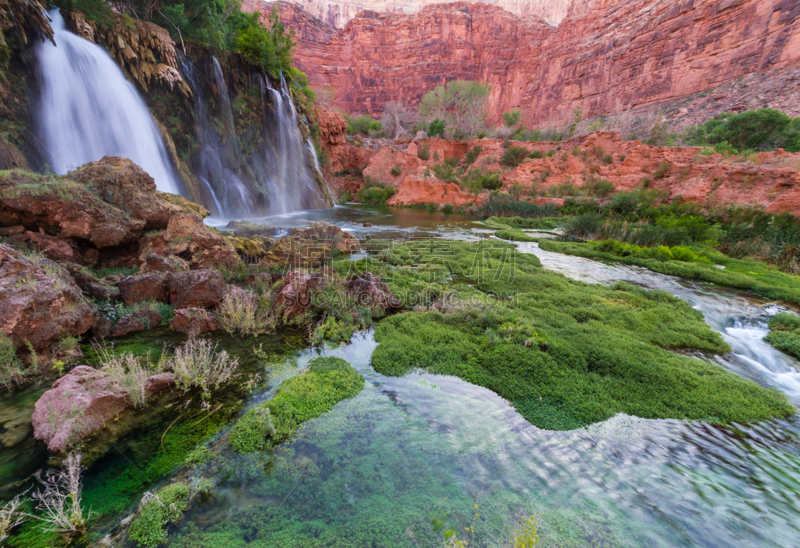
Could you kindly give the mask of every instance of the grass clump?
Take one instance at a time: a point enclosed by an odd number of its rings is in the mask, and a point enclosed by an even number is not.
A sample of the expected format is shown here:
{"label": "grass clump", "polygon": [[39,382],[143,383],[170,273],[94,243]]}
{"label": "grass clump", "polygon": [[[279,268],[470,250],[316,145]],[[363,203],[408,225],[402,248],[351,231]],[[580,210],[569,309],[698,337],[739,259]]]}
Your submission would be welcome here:
{"label": "grass clump", "polygon": [[23,363],[18,357],[16,347],[10,337],[5,332],[0,332],[0,385],[7,389],[10,389],[21,381],[27,373]]}
{"label": "grass clump", "polygon": [[356,199],[360,202],[370,205],[382,205],[395,194],[396,190],[393,186],[373,179],[365,175],[363,185],[356,195]]}
{"label": "grass clump", "polygon": [[[702,315],[685,302],[661,291],[647,291],[624,282],[608,287],[580,283],[541,268],[535,256],[518,253],[513,246],[494,241],[475,244],[449,242],[446,272],[476,281],[472,287],[449,286],[448,278],[436,277],[424,288],[436,296],[429,306],[386,318],[377,326],[375,336],[379,344],[372,357],[372,365],[382,374],[399,376],[420,369],[437,374],[454,375],[504,396],[529,422],[546,429],[570,429],[605,420],[620,412],[646,418],[671,418],[693,420],[745,421],[790,416],[795,410],[779,392],[760,387],[717,366],[672,352],[676,347],[723,354],[730,349],[720,336],[704,323]],[[425,274],[427,261],[433,262],[437,251],[403,244],[382,257],[396,273],[388,285],[398,295],[408,283],[399,264],[408,255],[417,266],[416,279]],[[476,271],[476,256],[484,267]]]}
{"label": "grass clump", "polygon": [[795,358],[800,359],[800,316],[788,313],[780,313],[769,320],[768,326],[772,331],[763,339],[779,350]]}
{"label": "grass clump", "polygon": [[343,359],[334,357],[319,357],[310,362],[308,372],[284,381],[272,399],[248,411],[235,425],[231,433],[230,444],[236,452],[248,452],[269,449],[292,437],[302,423],[321,415],[331,409],[339,402],[357,395],[364,387],[364,378]]}
{"label": "grass clump", "polygon": [[526,148],[518,146],[509,146],[500,159],[500,164],[511,167],[515,167],[523,162],[528,156],[528,152]]}
{"label": "grass clump", "polygon": [[188,507],[191,497],[190,487],[184,483],[176,483],[162,488],[156,493],[148,492],[142,499],[140,512],[132,522],[129,533],[130,539],[139,546],[150,547],[160,545],[167,537],[166,527],[170,524],[178,522]]}

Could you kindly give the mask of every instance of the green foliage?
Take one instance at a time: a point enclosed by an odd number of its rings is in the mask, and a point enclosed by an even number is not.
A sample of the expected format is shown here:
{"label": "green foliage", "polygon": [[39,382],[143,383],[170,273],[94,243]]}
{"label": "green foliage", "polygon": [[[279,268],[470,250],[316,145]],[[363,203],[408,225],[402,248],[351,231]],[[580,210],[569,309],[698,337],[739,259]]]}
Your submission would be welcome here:
{"label": "green foliage", "polygon": [[337,343],[344,343],[350,340],[356,329],[356,323],[350,313],[346,317],[340,320],[332,316],[327,316],[314,330],[312,334],[312,343],[316,345],[321,345],[326,341]]}
{"label": "green foliage", "polygon": [[424,144],[418,149],[418,153],[417,154],[419,159],[426,161],[430,159],[430,147],[428,144]]}
{"label": "green foliage", "polygon": [[166,528],[169,524],[178,522],[188,506],[190,499],[190,487],[184,483],[176,483],[160,489],[156,495],[145,502],[139,513],[131,523],[129,534],[131,540],[141,546],[149,547],[156,546],[166,540]]}
{"label": "green foliage", "polygon": [[274,79],[280,78],[282,72],[291,74],[294,43],[293,39],[294,31],[286,31],[280,19],[277,8],[274,8],[269,17],[269,26],[265,27],[261,20],[258,11],[251,14],[242,14],[238,25],[237,52],[251,64],[261,69]]}
{"label": "green foliage", "polygon": [[691,144],[703,146],[710,145],[722,145],[718,152],[733,153],[746,150],[775,150],[780,147],[793,152],[800,151],[800,118],[793,119],[779,111],[767,107],[735,114],[722,114],[700,126],[690,128],[686,133],[686,140]]}
{"label": "green foliage", "polygon": [[86,16],[87,20],[102,24],[110,24],[113,20],[113,13],[109,4],[104,0],[59,0],[52,3],[69,11],[77,11],[81,12]]}
{"label": "green foliage", "polygon": [[380,122],[375,120],[367,115],[359,115],[358,117],[354,118],[344,115],[348,125],[347,130],[348,134],[356,135],[357,134],[368,136],[376,133],[381,130],[381,126]]}
{"label": "green foliage", "polygon": [[468,151],[465,157],[465,162],[464,162],[466,166],[471,166],[478,158],[482,151],[482,145],[476,145]]}
{"label": "green foliage", "polygon": [[516,146],[509,146],[500,159],[500,164],[508,166],[515,167],[523,162],[528,157],[528,151],[524,147]]}
{"label": "green foliage", "polygon": [[769,320],[768,326],[772,331],[763,339],[779,350],[797,359],[800,359],[800,316],[788,313],[780,313]]}
{"label": "green foliage", "polygon": [[519,122],[521,114],[521,109],[514,109],[503,114],[503,119],[506,126],[510,128],[514,128]]}
{"label": "green foliage", "polygon": [[432,121],[430,123],[427,132],[428,137],[443,137],[445,130],[445,122],[437,117]]}
{"label": "green foliage", "polygon": [[356,198],[359,202],[371,205],[383,205],[396,191],[392,185],[375,180],[367,176],[361,188],[357,193]]}
{"label": "green foliage", "polygon": [[401,165],[395,165],[391,170],[391,174],[396,177],[401,175],[403,170]]}
{"label": "green foliage", "polygon": [[599,198],[604,198],[613,193],[616,188],[614,184],[606,179],[593,177],[591,176],[584,186],[585,191],[590,195]]}
{"label": "green foliage", "polygon": [[[372,364],[379,373],[398,376],[420,369],[436,374],[453,375],[491,390],[508,400],[527,420],[540,427],[550,429],[572,429],[623,413],[648,418],[737,421],[790,416],[795,410],[778,391],[766,389],[711,364],[672,352],[664,348],[689,348],[722,354],[730,349],[704,322],[702,315],[685,302],[661,291],[648,291],[622,282],[611,287],[583,284],[542,269],[534,256],[517,253],[513,247],[491,242],[476,244],[449,242],[447,271],[477,280],[473,287],[463,289],[443,312],[404,313],[388,317],[376,327],[375,338],[380,343],[372,356]],[[416,248],[416,264],[423,265],[437,254],[435,250]],[[503,297],[489,306],[473,305],[478,294]],[[476,252],[488,269],[479,275],[473,270]],[[388,284],[393,291],[401,291],[401,279]],[[394,256],[410,250],[399,249]]]}
{"label": "green foliage", "polygon": [[676,260],[686,262],[693,262],[713,265],[715,263],[707,257],[697,254],[691,249],[686,247],[676,246],[671,248],[667,246],[649,247],[640,247],[632,244],[622,243],[612,239],[600,242],[596,242],[598,250],[623,257],[631,256],[636,258],[653,259],[660,261]]}
{"label": "green foliage", "polygon": [[477,211],[480,216],[489,217],[495,216],[500,217],[511,217],[516,216],[524,218],[552,217],[557,214],[558,208],[551,203],[543,204],[536,204],[531,202],[514,200],[510,195],[497,194],[492,196],[481,204]]}
{"label": "green foliage", "polygon": [[238,452],[249,452],[270,449],[292,437],[302,423],[317,417],[333,408],[339,402],[357,395],[364,386],[364,378],[343,359],[334,357],[318,357],[310,362],[308,372],[284,381],[272,399],[250,410],[237,423],[231,433],[231,446]]}
{"label": "green foliage", "polygon": [[23,364],[17,355],[16,347],[10,337],[5,332],[0,332],[0,384],[7,389],[9,389],[23,378],[26,373]]}
{"label": "green foliage", "polygon": [[200,446],[187,454],[183,461],[183,465],[188,468],[195,468],[203,464],[212,458],[215,455],[205,446]]}
{"label": "green foliage", "polygon": [[428,129],[428,136],[443,135],[445,127],[449,128],[447,132],[450,138],[468,138],[476,135],[485,128],[486,103],[491,85],[469,81],[453,80],[424,94],[419,104],[419,116],[424,121],[436,122],[436,127]]}
{"label": "green foliage", "polygon": [[499,177],[499,173],[491,171],[481,165],[480,167],[469,170],[462,176],[458,182],[465,188],[474,194],[478,194],[481,190],[496,190],[502,187],[502,182]]}
{"label": "green foliage", "polygon": [[260,406],[250,410],[241,418],[237,422],[232,429],[230,435],[229,442],[233,450],[239,453],[246,453],[263,450],[267,448],[267,437],[274,437],[276,431],[271,419],[269,408],[265,406]]}

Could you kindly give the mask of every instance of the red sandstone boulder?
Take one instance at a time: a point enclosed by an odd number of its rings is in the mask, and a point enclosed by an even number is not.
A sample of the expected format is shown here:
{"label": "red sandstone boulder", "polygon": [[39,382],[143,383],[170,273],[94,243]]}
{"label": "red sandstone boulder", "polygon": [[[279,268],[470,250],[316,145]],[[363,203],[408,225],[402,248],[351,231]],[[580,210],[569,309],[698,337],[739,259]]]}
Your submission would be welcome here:
{"label": "red sandstone boulder", "polygon": [[221,273],[215,270],[192,270],[192,271],[170,274],[167,279],[167,286],[170,302],[175,309],[194,308],[202,308],[207,309],[216,307],[221,301],[226,291],[227,285]]}
{"label": "red sandstone boulder", "polygon": [[190,213],[182,213],[174,215],[170,218],[166,229],[162,232],[143,237],[140,241],[140,262],[146,262],[148,257],[154,253],[160,257],[175,256],[184,257],[189,263],[191,267],[199,269],[234,265],[240,261],[239,257],[233,245],[214,229],[205,225],[199,217]]}
{"label": "red sandstone boulder", "polygon": [[317,267],[330,261],[333,255],[340,253],[350,253],[361,248],[357,238],[335,225],[322,221],[306,229],[294,228],[289,235],[281,238],[276,245],[265,257],[265,262],[277,263],[291,269],[303,267]]}
{"label": "red sandstone boulder", "polygon": [[189,263],[183,259],[174,255],[170,255],[163,257],[154,253],[150,253],[145,259],[144,263],[139,270],[142,272],[182,272],[190,269]]}
{"label": "red sandstone boulder", "polygon": [[[78,366],[64,376],[53,383],[51,389],[45,392],[36,403],[32,419],[35,438],[43,441],[51,452],[65,452],[82,440],[99,430],[105,423],[133,405],[128,393],[115,383],[107,373],[85,366]],[[145,386],[145,393],[149,397],[174,383],[174,375],[169,372],[149,377]]]}
{"label": "red sandstone boulder", "polygon": [[456,207],[472,205],[481,201],[486,198],[474,195],[463,189],[456,183],[447,183],[432,179],[423,179],[412,177],[406,177],[395,194],[387,201],[387,205],[401,206],[418,205],[430,203],[435,203],[440,205],[451,204]]}
{"label": "red sandstone boulder", "polygon": [[313,294],[325,285],[324,273],[318,272],[309,272],[301,270],[295,270],[288,273],[283,281],[276,290],[274,310],[286,321],[293,319],[311,309]]}
{"label": "red sandstone boulder", "polygon": [[162,317],[160,313],[154,309],[146,308],[124,316],[117,321],[111,329],[110,335],[113,337],[120,337],[132,333],[139,332],[156,327],[162,321]]}
{"label": "red sandstone boulder", "polygon": [[26,231],[10,236],[7,241],[8,244],[18,248],[30,248],[37,249],[43,253],[48,259],[55,261],[80,263],[82,258],[76,248],[67,241],[61,238],[44,234],[40,228],[40,232]]}
{"label": "red sandstone boulder", "polygon": [[9,335],[18,348],[29,344],[39,353],[49,356],[52,344],[67,336],[79,336],[89,330],[96,318],[96,311],[66,271],[48,259],[32,259],[5,245],[0,245],[0,330]]}
{"label": "red sandstone boulder", "polygon": [[366,271],[361,276],[353,275],[347,278],[346,285],[348,293],[356,297],[359,305],[368,307],[372,309],[378,309],[385,310],[402,308],[402,304],[398,298],[392,293],[386,284],[382,282],[380,277]]}
{"label": "red sandstone boulder", "polygon": [[206,310],[198,308],[187,308],[185,309],[179,309],[175,310],[175,317],[169,322],[172,329],[178,332],[194,335],[217,330],[219,326],[213,314]]}
{"label": "red sandstone boulder", "polygon": [[125,305],[129,306],[136,303],[144,301],[153,301],[167,303],[169,302],[164,275],[160,273],[151,272],[153,273],[140,274],[128,276],[122,279],[119,283],[119,289],[120,295]]}

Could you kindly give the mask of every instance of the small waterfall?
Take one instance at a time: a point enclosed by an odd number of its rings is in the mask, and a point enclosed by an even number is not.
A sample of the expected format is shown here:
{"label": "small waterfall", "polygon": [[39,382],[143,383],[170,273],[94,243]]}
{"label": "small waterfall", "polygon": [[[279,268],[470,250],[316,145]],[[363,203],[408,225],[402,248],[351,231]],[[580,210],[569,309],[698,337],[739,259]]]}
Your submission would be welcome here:
{"label": "small waterfall", "polygon": [[[297,115],[284,81],[280,91],[273,88],[265,76],[254,76],[255,83],[259,86],[263,113],[263,148],[244,157],[236,131],[227,84],[219,62],[213,58],[214,81],[219,101],[219,117],[223,127],[222,131],[214,130],[208,111],[207,102],[204,96],[193,65],[186,59],[181,60],[183,73],[194,88],[197,99],[196,118],[200,140],[200,152],[197,174],[210,198],[206,202],[216,208],[215,215],[222,217],[251,217],[260,214],[279,214],[308,209],[320,209],[328,206],[325,195],[320,191],[309,166],[307,155],[309,151],[300,136]],[[312,157],[316,166],[316,154],[311,147]]]}
{"label": "small waterfall", "polygon": [[37,114],[37,122],[42,151],[54,172],[63,174],[88,162],[98,160],[107,155],[126,157],[135,162],[153,177],[159,190],[177,194],[179,186],[161,136],[146,105],[111,57],[101,48],[68,31],[58,9],[49,11],[56,45],[46,40],[37,46],[36,53],[40,69],[41,97]]}

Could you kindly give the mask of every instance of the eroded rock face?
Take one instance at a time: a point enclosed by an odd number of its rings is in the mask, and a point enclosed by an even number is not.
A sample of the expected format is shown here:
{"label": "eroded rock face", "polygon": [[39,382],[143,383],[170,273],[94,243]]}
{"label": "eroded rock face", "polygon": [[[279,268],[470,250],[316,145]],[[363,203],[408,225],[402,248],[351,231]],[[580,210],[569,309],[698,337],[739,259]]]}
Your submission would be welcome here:
{"label": "eroded rock face", "polygon": [[152,253],[162,257],[178,256],[186,260],[192,268],[203,268],[229,266],[239,262],[239,258],[233,245],[215,230],[203,224],[202,220],[192,213],[182,213],[171,216],[165,231],[143,237],[140,242],[140,260],[145,263]]}
{"label": "eroded rock face", "polygon": [[286,321],[293,319],[311,309],[313,295],[325,285],[325,272],[310,272],[302,270],[296,270],[288,272],[283,282],[276,289],[275,306],[275,311]]}
{"label": "eroded rock face", "polygon": [[198,308],[188,308],[175,310],[175,317],[170,321],[170,325],[174,331],[182,333],[189,333],[195,335],[207,332],[216,331],[219,327],[215,317],[212,313],[206,310]]}
{"label": "eroded rock face", "polygon": [[128,276],[119,281],[119,289],[120,295],[125,305],[129,306],[136,303],[146,301],[152,301],[168,303],[169,299],[167,292],[165,276],[162,273],[153,272],[149,273]]}
{"label": "eroded rock face", "polygon": [[32,260],[9,246],[0,245],[0,330],[10,335],[17,347],[25,347],[29,344],[39,353],[49,357],[52,345],[67,336],[78,337],[90,329],[96,318],[96,312],[67,272],[56,264],[46,259]]}
{"label": "eroded rock face", "polygon": [[[706,2],[639,0],[624,2],[608,0],[581,0],[572,3],[569,13],[557,28],[534,17],[520,17],[499,7],[461,2],[426,6],[413,16],[362,11],[340,30],[310,17],[295,5],[280,4],[283,24],[297,32],[296,66],[309,75],[310,86],[319,92],[335,90],[334,105],[348,112],[378,114],[389,100],[415,105],[424,93],[450,80],[471,80],[491,83],[490,120],[497,121],[502,113],[520,106],[525,123],[539,127],[571,121],[575,107],[581,107],[584,117],[613,113],[706,90],[746,74],[769,71],[794,66],[800,58],[800,4],[783,0],[711,0]],[[246,6],[267,15],[273,6],[251,0]]]}
{"label": "eroded rock face", "polygon": [[144,331],[156,327],[162,321],[162,317],[160,313],[154,309],[146,308],[124,316],[119,319],[112,327],[110,333],[111,337],[121,337],[132,333]]}
{"label": "eroded rock face", "polygon": [[167,279],[167,286],[170,302],[175,309],[198,308],[208,309],[216,307],[221,301],[226,291],[227,285],[221,273],[215,270],[193,270],[191,271],[171,274]]}
{"label": "eroded rock face", "polygon": [[[76,444],[99,430],[105,423],[133,405],[128,394],[115,384],[107,373],[85,366],[78,366],[54,383],[49,391],[44,393],[36,403],[32,418],[35,438],[43,441],[51,452],[61,453],[67,451]],[[149,377],[145,390],[148,397],[153,395],[174,383],[174,375],[170,373],[163,373]]]}

